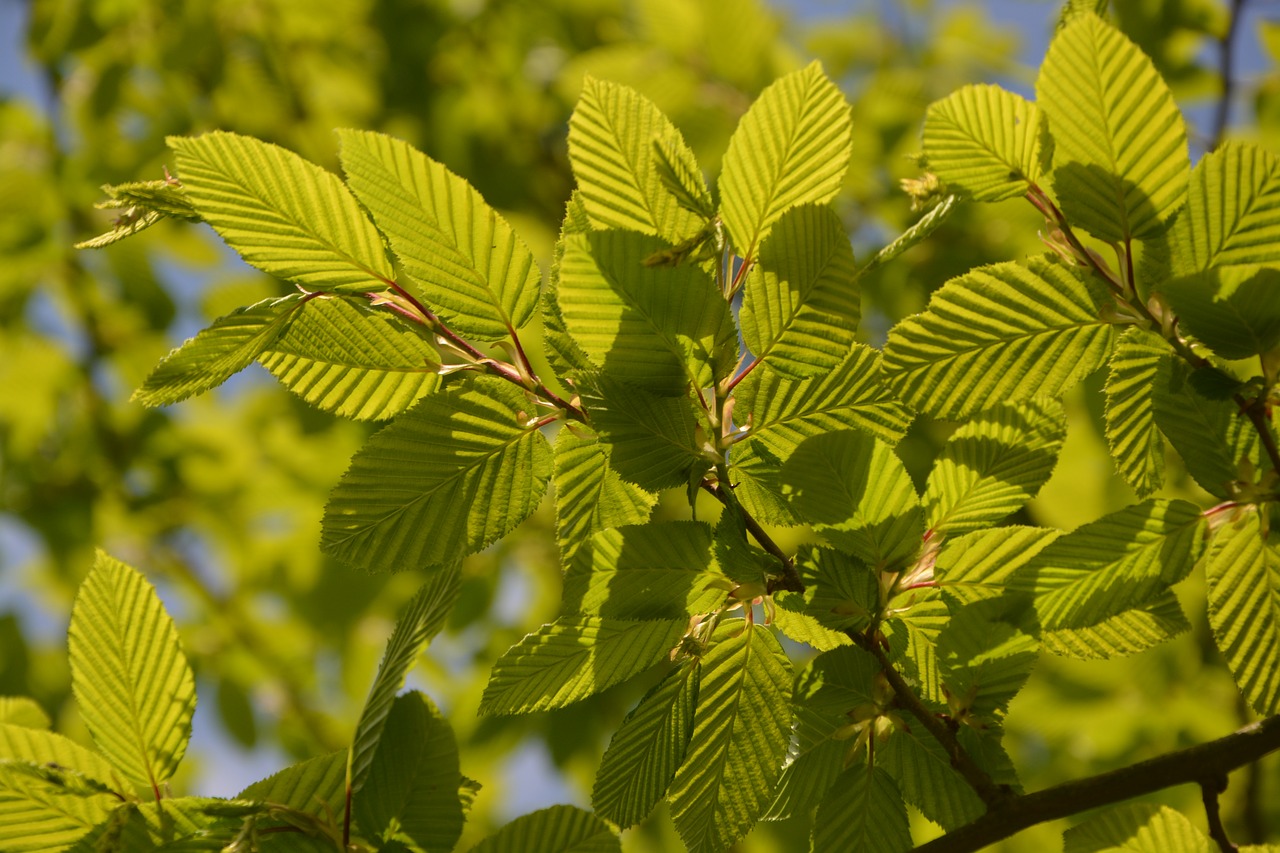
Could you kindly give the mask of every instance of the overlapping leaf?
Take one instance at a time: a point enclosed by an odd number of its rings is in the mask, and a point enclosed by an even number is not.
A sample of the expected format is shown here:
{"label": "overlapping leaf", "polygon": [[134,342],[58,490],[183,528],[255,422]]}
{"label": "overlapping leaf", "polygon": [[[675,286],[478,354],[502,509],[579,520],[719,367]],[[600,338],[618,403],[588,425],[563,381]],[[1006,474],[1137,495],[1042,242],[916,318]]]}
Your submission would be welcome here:
{"label": "overlapping leaf", "polygon": [[354,801],[354,814],[361,831],[370,837],[398,841],[416,853],[451,853],[463,829],[464,813],[458,794],[460,776],[457,744],[452,729],[436,707],[421,693],[412,691],[397,697],[386,720],[385,734],[372,760],[366,783]]}
{"label": "overlapping leaf", "polygon": [[673,780],[669,797],[672,819],[689,853],[719,853],[743,837],[767,809],[787,750],[790,720],[786,710],[792,686],[791,664],[770,629],[733,620],[720,624],[701,663],[701,679],[693,732],[685,758]]}
{"label": "overlapping leaf", "polygon": [[1076,14],[1055,37],[1044,60],[1037,83],[1037,101],[1048,118],[1053,138],[1054,187],[1066,217],[1105,241],[1118,241],[1159,234],[1184,201],[1190,168],[1184,122],[1169,89],[1149,58],[1122,34],[1093,13]]}
{"label": "overlapping leaf", "polygon": [[171,352],[153,369],[144,382],[133,394],[132,400],[148,406],[158,406],[176,403],[220,385],[233,375],[251,364],[283,334],[290,321],[309,299],[299,293],[288,296],[265,300],[237,310],[217,320],[209,327]]}
{"label": "overlapping leaf", "polygon": [[849,106],[838,88],[828,79],[816,61],[805,68],[784,77],[767,87],[741,120],[728,145],[720,178],[721,214],[736,253],[743,258],[754,258],[759,245],[786,210],[803,204],[827,204],[838,194],[851,157],[852,127]]}
{"label": "overlapping leaf", "polygon": [[960,604],[1003,595],[1010,578],[1030,560],[1062,534],[1056,530],[1032,527],[1011,526],[973,532],[945,540],[935,560],[934,577],[940,588]]}
{"label": "overlapping leaf", "polygon": [[937,637],[937,655],[952,712],[957,715],[973,714],[985,719],[997,721],[1003,716],[1009,702],[1025,683],[1037,661],[1038,639],[1018,624],[1024,607],[1015,599],[986,599],[958,609]]}
{"label": "overlapping leaf", "polygon": [[111,795],[72,792],[41,777],[38,766],[0,759],[0,849],[14,853],[41,853],[62,850],[78,841],[97,825],[107,820],[120,801]]}
{"label": "overlapping leaf", "polygon": [[1098,660],[1133,655],[1147,650],[1190,630],[1190,624],[1173,592],[1166,592],[1147,605],[1115,615],[1098,624],[1084,628],[1045,631],[1041,633],[1042,648],[1057,655],[1085,660]]}
{"label": "overlapping leaf", "polygon": [[1241,265],[1217,268],[1161,282],[1161,290],[1185,328],[1225,359],[1242,359],[1266,353],[1280,344],[1280,268],[1255,265]]}
{"label": "overlapping leaf", "polygon": [[563,617],[529,635],[506,652],[495,664],[480,704],[481,714],[516,714],[562,707],[587,697],[638,674],[669,655],[687,629],[687,619],[636,621],[582,616]]}
{"label": "overlapping leaf", "polygon": [[836,781],[818,809],[813,832],[813,851],[858,851],[868,853],[905,853],[912,845],[906,806],[894,780],[882,769],[858,763],[845,771]]}
{"label": "overlapping leaf", "polygon": [[802,546],[795,558],[796,568],[805,584],[804,597],[807,612],[822,625],[835,631],[859,631],[865,629],[880,612],[880,588],[877,573],[862,560],[829,548]]}
{"label": "overlapping leaf", "polygon": [[1209,585],[1210,622],[1218,645],[1243,695],[1260,715],[1280,714],[1280,671],[1275,664],[1280,658],[1280,552],[1264,538],[1258,513],[1251,508],[1243,511],[1241,517],[1215,532],[1206,569]]}
{"label": "overlapping leaf", "polygon": [[700,683],[700,666],[693,662],[675,670],[645,695],[619,726],[601,760],[592,793],[592,804],[595,812],[621,827],[630,827],[643,820],[665,796],[676,771],[682,762],[692,733]]}
{"label": "overlapping leaf", "polygon": [[710,467],[698,438],[699,422],[691,401],[682,397],[661,397],[614,380],[607,376],[584,377],[579,386],[583,404],[608,451],[611,465],[624,479],[652,492],[687,484],[693,471]]}
{"label": "overlapping leaf", "polygon": [[176,151],[177,167],[187,196],[204,219],[249,263],[272,275],[295,282],[310,290],[361,292],[382,291],[394,274],[379,234],[356,199],[338,177],[280,147],[234,133],[216,132],[192,138],[169,137],[169,145]]}
{"label": "overlapping leaf", "polygon": [[358,420],[385,420],[393,417],[439,386],[439,355],[433,344],[390,313],[367,310],[354,299],[336,297],[312,299],[291,315],[283,331],[271,341],[257,359],[291,391],[323,411]]}
{"label": "overlapping leaf", "polygon": [[394,570],[445,563],[482,549],[517,526],[536,508],[552,475],[552,448],[530,419],[532,406],[520,391],[495,378],[479,377],[423,399],[365,444],[332,494],[324,516],[322,549],[345,561],[374,570]]}
{"label": "overlapping leaf", "polygon": [[1169,807],[1151,803],[1133,803],[1113,807],[1066,831],[1063,837],[1064,853],[1186,853],[1213,853],[1219,848],[1185,817]]}
{"label": "overlapping leaf", "polygon": [[727,579],[714,569],[711,529],[704,523],[689,521],[664,521],[604,531],[593,536],[568,567],[564,581],[563,604],[565,615],[592,615],[618,619],[674,619],[712,611],[723,602],[728,588]]}
{"label": "overlapping leaf", "polygon": [[665,245],[660,239],[631,232],[611,231],[566,236],[559,268],[558,299],[566,328],[591,360],[615,378],[658,394],[677,395],[691,383],[696,388],[707,387],[732,367],[725,359],[736,357],[734,328],[729,308],[709,276],[697,266],[644,266],[644,260]]}
{"label": "overlapping leaf", "polygon": [[153,588],[138,571],[100,552],[77,595],[68,632],[73,687],[82,718],[102,753],[122,775],[155,788],[171,777],[186,750],[196,700],[194,679],[175,629]]}
{"label": "overlapping leaf", "polygon": [[991,202],[1022,195],[1038,180],[1042,162],[1039,110],[1035,104],[993,85],[970,85],[962,88],[930,106],[926,114],[923,135],[923,146],[928,168],[953,190],[960,191],[978,201]]}
{"label": "overlapping leaf", "polygon": [[434,571],[408,604],[396,624],[357,725],[350,752],[347,783],[353,792],[358,792],[363,785],[397,694],[403,685],[407,674],[427,644],[441,629],[459,593],[459,568],[455,563]]}
{"label": "overlapping leaf", "polygon": [[454,329],[479,341],[497,341],[526,324],[536,311],[541,275],[528,247],[472,186],[406,143],[383,134],[340,129],[341,158],[350,186],[386,236],[406,272],[422,287],[430,307]]}
{"label": "overlapping leaf", "polygon": [[946,751],[923,727],[910,726],[896,730],[876,752],[877,765],[884,768],[896,781],[904,799],[919,809],[925,817],[950,831],[980,816],[985,808],[975,792],[956,772]]}
{"label": "overlapping leaf", "polygon": [[1115,337],[1114,327],[1099,318],[1099,307],[1085,283],[1066,267],[1043,257],[1032,260],[1028,266],[1010,262],[979,268],[951,281],[935,292],[926,311],[900,322],[890,333],[884,355],[884,370],[888,380],[909,404],[939,417],[962,418],[997,404],[1019,402],[1038,395],[1057,396],[1105,362]]}
{"label": "overlapping leaf", "polygon": [[769,236],[760,246],[759,256],[746,281],[740,319],[745,345],[757,359],[763,359],[779,373],[798,378],[829,373],[848,357],[860,315],[860,297],[855,282],[855,261],[847,234],[838,216],[828,207],[805,205],[782,214]]}
{"label": "overlapping leaf", "polygon": [[[47,714],[35,700],[24,696],[0,696],[0,724],[11,725],[41,730],[51,727],[51,722]],[[0,757],[5,756],[4,752],[0,750]]]}
{"label": "overlapping leaf", "polygon": [[621,853],[621,840],[601,819],[590,813],[572,806],[558,805],[521,816],[506,825],[494,835],[485,839],[471,849],[470,853],[527,853],[535,850],[541,853]]}
{"label": "overlapping leaf", "polygon": [[349,751],[344,749],[313,758],[289,767],[250,785],[237,795],[236,799],[275,803],[297,811],[319,816],[342,813],[345,801],[346,775]]}
{"label": "overlapping leaf", "polygon": [[1033,399],[1021,404],[997,406],[976,415],[950,437],[930,474],[923,500],[930,529],[952,535],[972,531],[1001,520],[1018,509],[1034,496],[1048,479],[1054,469],[1066,432],[1065,416],[1059,403],[1045,399]]}
{"label": "overlapping leaf", "polygon": [[1162,485],[1164,477],[1164,441],[1156,425],[1154,405],[1155,387],[1161,359],[1169,354],[1169,346],[1156,335],[1135,327],[1123,332],[1111,357],[1106,387],[1106,435],[1111,454],[1121,475],[1142,500]]}
{"label": "overlapping leaf", "polygon": [[1202,271],[1215,267],[1280,263],[1280,158],[1256,145],[1229,142],[1202,157],[1192,172],[1185,205],[1173,228],[1171,242],[1177,256],[1177,271],[1184,274]]}
{"label": "overlapping leaf", "polygon": [[111,763],[98,754],[57,733],[31,728],[16,724],[6,723],[0,725],[0,760],[12,760],[36,765],[57,766],[83,775],[86,780],[123,795],[130,793],[133,787],[123,780]]}
{"label": "overlapping leaf", "polygon": [[1055,540],[1018,571],[1007,583],[1011,589],[1036,595],[1035,607],[1042,630],[1091,627],[1127,610],[1146,605],[1188,574],[1203,549],[1203,519],[1195,506],[1183,501],[1149,500],[1103,517]]}
{"label": "overlapping leaf", "polygon": [[633,484],[625,481],[610,467],[608,450],[588,428],[576,426],[560,430],[554,446],[557,535],[564,565],[572,565],[574,552],[595,532],[619,526],[641,524],[646,521],[656,500],[654,496]]}
{"label": "overlapping leaf", "polygon": [[569,125],[569,156],[582,201],[593,225],[601,229],[618,228],[662,236],[668,243],[679,243],[698,229],[702,218],[685,208],[663,184],[653,146],[660,145],[668,161],[678,168],[679,185],[688,189],[692,198],[706,200],[706,191],[693,156],[679,132],[651,102],[628,87],[587,77]]}

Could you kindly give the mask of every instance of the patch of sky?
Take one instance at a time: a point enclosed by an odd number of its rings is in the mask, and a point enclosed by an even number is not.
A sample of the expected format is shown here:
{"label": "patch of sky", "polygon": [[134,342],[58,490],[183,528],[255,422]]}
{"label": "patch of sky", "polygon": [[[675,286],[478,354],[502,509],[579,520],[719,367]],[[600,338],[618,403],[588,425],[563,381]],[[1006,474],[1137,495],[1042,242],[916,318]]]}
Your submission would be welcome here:
{"label": "patch of sky", "polygon": [[7,513],[0,513],[0,614],[11,613],[21,622],[23,635],[40,645],[56,645],[64,641],[70,614],[52,612],[24,582],[25,575],[44,557],[44,550],[38,537],[16,517]]}
{"label": "patch of sky", "polygon": [[498,775],[507,782],[503,787],[505,795],[497,809],[498,818],[505,823],[525,814],[557,804],[570,804],[589,809],[589,804],[584,793],[567,784],[555,765],[549,750],[542,739],[525,739],[509,755],[500,767]]}
{"label": "patch of sky", "polygon": [[215,699],[215,685],[203,680],[197,686],[198,699],[192,725],[192,733],[188,748],[196,769],[189,794],[196,796],[231,797],[249,785],[283,769],[291,763],[289,757],[276,746],[262,741],[252,748],[246,748],[233,738],[224,726]]}

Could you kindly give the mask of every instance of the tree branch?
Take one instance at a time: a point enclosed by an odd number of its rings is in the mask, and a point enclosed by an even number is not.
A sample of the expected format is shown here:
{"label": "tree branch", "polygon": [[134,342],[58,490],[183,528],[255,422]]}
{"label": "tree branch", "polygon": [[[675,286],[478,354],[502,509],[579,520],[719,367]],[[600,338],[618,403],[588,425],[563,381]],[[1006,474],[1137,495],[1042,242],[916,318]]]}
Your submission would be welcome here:
{"label": "tree branch", "polygon": [[1236,853],[1236,846],[1231,843],[1222,822],[1218,798],[1226,789],[1228,780],[1225,774],[1216,777],[1203,779],[1200,784],[1210,837],[1218,846],[1222,853]]}
{"label": "tree branch", "polygon": [[1280,748],[1280,716],[1273,716],[1217,740],[1154,758],[1117,770],[1070,782],[1037,792],[1007,799],[992,808],[981,818],[944,836],[916,847],[914,853],[971,853],[1032,826],[1179,785],[1223,778],[1230,772],[1251,763]]}
{"label": "tree branch", "polygon": [[1233,96],[1234,82],[1232,70],[1235,36],[1246,0],[1231,0],[1228,16],[1227,28],[1219,42],[1219,71],[1221,78],[1221,90],[1219,99],[1216,103],[1207,148],[1210,152],[1219,147],[1223,140],[1230,114],[1230,104]]}

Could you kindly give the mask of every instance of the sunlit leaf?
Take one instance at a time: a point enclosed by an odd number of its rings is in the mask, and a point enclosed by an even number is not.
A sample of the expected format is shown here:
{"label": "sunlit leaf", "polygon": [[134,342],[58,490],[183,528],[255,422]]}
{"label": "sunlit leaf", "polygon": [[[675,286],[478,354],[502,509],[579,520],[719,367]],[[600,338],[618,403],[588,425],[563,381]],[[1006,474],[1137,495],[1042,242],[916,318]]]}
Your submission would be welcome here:
{"label": "sunlit leaf", "polygon": [[1097,16],[1087,12],[1075,15],[1052,41],[1037,80],[1037,102],[1047,116],[1053,137],[1054,187],[1066,218],[1104,240],[1119,241],[1158,234],[1184,201],[1190,168],[1184,121],[1168,87],[1149,58],[1123,34]]}
{"label": "sunlit leaf", "polygon": [[1243,359],[1268,352],[1280,344],[1280,269],[1255,265],[1240,265],[1212,269],[1163,281],[1160,289],[1176,313],[1181,324],[1216,353],[1226,359]]}
{"label": "sunlit leaf", "polygon": [[92,569],[80,587],[72,613],[68,636],[73,688],[82,718],[101,751],[121,774],[156,789],[171,776],[185,753],[196,700],[194,679],[175,628],[153,588],[139,572],[99,551]]}
{"label": "sunlit leaf", "polygon": [[928,168],[953,190],[961,191],[978,201],[996,201],[1024,194],[1039,177],[1042,157],[1039,111],[1036,105],[997,86],[971,85],[962,88],[930,106],[926,114],[923,135],[923,145]]}
{"label": "sunlit leaf", "polygon": [[798,378],[831,372],[847,358],[861,314],[859,291],[855,283],[854,257],[847,233],[838,216],[830,208],[806,205],[785,212],[760,247],[757,262],[747,277],[740,319],[744,341],[751,353],[784,375]]}
{"label": "sunlit leaf", "polygon": [[1010,578],[1041,551],[1061,535],[1061,531],[1032,527],[1010,526],[977,531],[945,540],[935,560],[934,578],[938,585],[958,602],[966,603],[1003,594]]}
{"label": "sunlit leaf", "polygon": [[1127,330],[1122,334],[1112,355],[1106,385],[1106,435],[1110,451],[1120,474],[1142,500],[1162,486],[1164,476],[1164,441],[1156,425],[1154,406],[1155,387],[1161,359],[1169,354],[1169,346],[1157,336],[1135,327]]}
{"label": "sunlit leaf", "polygon": [[656,500],[654,496],[635,485],[624,480],[610,466],[608,449],[586,427],[575,426],[561,429],[554,446],[557,535],[563,561],[567,567],[572,564],[574,554],[587,538],[597,531],[620,526],[641,524],[647,520]]}
{"label": "sunlit leaf", "polygon": [[575,616],[563,617],[533,633],[511,648],[495,663],[480,703],[481,714],[517,714],[562,707],[587,697],[640,673],[669,655],[687,629],[687,620],[636,621]]}
{"label": "sunlit leaf", "polygon": [[923,500],[930,529],[953,535],[978,529],[1003,519],[1034,497],[1053,472],[1066,434],[1066,424],[1061,405],[1052,400],[1033,399],[1021,404],[996,406],[977,415],[950,436],[930,474]]}
{"label": "sunlit leaf", "polygon": [[1202,157],[1191,174],[1185,207],[1174,224],[1170,241],[1177,256],[1177,272],[1190,273],[1226,266],[1280,263],[1280,158],[1259,146],[1237,142],[1228,142]]}
{"label": "sunlit leaf", "polygon": [[1063,837],[1063,853],[1215,853],[1219,848],[1185,817],[1169,807],[1151,803],[1132,803],[1112,807],[1067,830]]}
{"label": "sunlit leaf", "polygon": [[720,624],[701,663],[701,680],[692,736],[683,763],[677,771],[669,795],[672,821],[690,853],[718,853],[743,837],[767,809],[787,750],[790,722],[788,699],[792,688],[791,664],[770,629],[731,619]]}
{"label": "sunlit leaf", "polygon": [[796,567],[805,585],[804,596],[807,613],[828,629],[840,631],[860,631],[865,629],[878,614],[880,589],[876,572],[862,560],[829,548],[802,546],[795,556]]}
{"label": "sunlit leaf", "polygon": [[1280,657],[1280,552],[1264,538],[1262,524],[1257,511],[1250,507],[1240,509],[1241,516],[1215,532],[1206,568],[1210,619],[1216,641],[1242,693],[1252,707],[1263,715],[1280,713],[1280,671],[1275,664]]}
{"label": "sunlit leaf", "polygon": [[1083,628],[1042,631],[1041,640],[1044,649],[1057,655],[1085,660],[1098,660],[1131,655],[1145,651],[1190,630],[1190,624],[1174,594],[1167,591],[1145,606],[1117,614],[1095,625]]}
{"label": "sunlit leaf", "polygon": [[132,792],[132,785],[124,781],[110,762],[100,754],[84,747],[60,734],[9,723],[0,724],[0,760],[12,760],[39,765],[52,765],[77,772],[107,789],[126,795]]}
{"label": "sunlit leaf", "polygon": [[178,171],[188,197],[202,217],[249,263],[276,277],[295,282],[311,290],[382,291],[394,274],[379,234],[356,199],[338,177],[280,147],[234,133],[216,132],[192,138],[169,137],[169,146],[175,150]]}
{"label": "sunlit leaf", "polygon": [[537,507],[553,471],[551,446],[532,421],[533,407],[523,393],[498,378],[478,377],[425,398],[368,441],[353,458],[350,467],[331,495],[323,522],[322,549],[353,565],[383,571],[416,568],[445,563],[482,549],[517,526]]}
{"label": "sunlit leaf", "polygon": [[606,376],[582,377],[579,388],[584,406],[603,443],[607,445],[611,466],[626,480],[648,491],[654,492],[687,484],[692,470],[709,466],[698,438],[699,422],[691,401],[682,397],[661,397],[614,380]]}
{"label": "sunlit leaf", "polygon": [[588,812],[571,806],[559,805],[521,816],[507,824],[495,834],[485,839],[471,849],[470,853],[528,853],[533,850],[542,853],[621,853],[621,841],[603,820]]}
{"label": "sunlit leaf", "polygon": [[427,298],[428,306],[457,331],[481,341],[499,341],[528,322],[536,311],[541,274],[528,247],[470,184],[404,142],[383,134],[352,130],[339,130],[342,163],[350,186],[385,235],[405,270],[418,284]]}
{"label": "sunlit leaf", "polygon": [[286,768],[247,787],[237,795],[236,799],[274,803],[297,811],[320,816],[328,814],[339,815],[344,810],[346,770],[349,752],[344,749],[313,758]]}
{"label": "sunlit leaf", "polygon": [[106,820],[120,801],[109,794],[83,794],[71,792],[45,780],[35,773],[36,767],[0,759],[0,849],[14,853],[45,853],[62,850],[79,840],[98,824]]}
{"label": "sunlit leaf", "polygon": [[[0,696],[0,725],[10,725],[40,730],[48,729],[51,724],[49,717],[40,705],[33,699],[22,696]],[[12,757],[2,751],[0,751],[0,757]]]}
{"label": "sunlit leaf", "polygon": [[569,125],[569,156],[582,202],[595,228],[617,228],[662,236],[670,243],[678,243],[698,229],[700,217],[681,206],[678,199],[663,184],[653,146],[659,145],[685,179],[678,182],[700,200],[706,193],[705,186],[698,192],[701,181],[694,158],[677,129],[651,102],[630,88],[587,76]]}
{"label": "sunlit leaf", "polygon": [[926,311],[900,322],[890,333],[883,358],[886,377],[909,404],[938,417],[961,418],[997,404],[1019,402],[1038,395],[1057,396],[1105,362],[1116,334],[1113,326],[1099,318],[1100,309],[1087,285],[1069,268],[1043,257],[1032,259],[1028,265],[1009,262],[979,268],[950,281],[933,294]]}
{"label": "sunlit leaf", "polygon": [[644,819],[665,796],[676,771],[682,762],[692,733],[699,688],[699,665],[693,662],[672,671],[666,678],[647,693],[623,721],[613,736],[601,760],[592,793],[592,804],[596,813],[623,828],[632,826]]}
{"label": "sunlit leaf", "polygon": [[976,715],[981,718],[999,721],[1010,701],[1024,685],[1038,658],[1038,639],[1018,625],[1025,604],[1015,600],[987,599],[959,608],[937,636],[937,656],[953,715]]}
{"label": "sunlit leaf", "polygon": [[743,258],[754,258],[758,246],[786,210],[804,204],[824,204],[832,201],[841,188],[852,153],[852,125],[849,106],[839,89],[827,77],[816,61],[801,70],[781,78],[764,90],[739,123],[725,153],[720,181],[721,214],[736,253]]}

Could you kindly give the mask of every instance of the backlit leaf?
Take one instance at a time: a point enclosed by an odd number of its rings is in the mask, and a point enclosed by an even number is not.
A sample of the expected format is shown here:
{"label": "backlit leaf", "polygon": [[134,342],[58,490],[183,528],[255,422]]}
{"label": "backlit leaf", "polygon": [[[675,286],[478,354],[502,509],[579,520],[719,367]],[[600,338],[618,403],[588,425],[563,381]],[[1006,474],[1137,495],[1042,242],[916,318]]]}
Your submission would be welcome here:
{"label": "backlit leaf", "polygon": [[1084,628],[1054,630],[1041,632],[1041,642],[1044,649],[1057,655],[1085,660],[1098,660],[1133,655],[1154,647],[1190,630],[1190,624],[1173,592],[1166,592],[1147,605],[1115,615],[1098,624]]}
{"label": "backlit leaf", "polygon": [[687,620],[634,621],[574,616],[563,617],[531,634],[507,651],[494,665],[480,705],[480,714],[517,714],[562,707],[587,697],[640,673],[666,657],[677,644],[687,628]]}
{"label": "backlit leaf", "polygon": [[885,376],[909,404],[938,417],[961,418],[997,404],[1020,402],[1039,395],[1057,396],[1105,362],[1116,335],[1114,327],[1100,319],[1099,307],[1086,284],[1071,270],[1042,256],[1025,265],[1009,262],[979,268],[950,281],[934,293],[925,312],[903,320],[891,330],[884,354]]}
{"label": "backlit leaf", "polygon": [[568,805],[558,805],[521,816],[507,824],[495,834],[485,839],[471,849],[470,853],[529,853],[534,850],[540,853],[621,853],[621,841],[603,820],[588,812]]}
{"label": "backlit leaf", "polygon": [[905,853],[912,845],[906,806],[895,782],[883,769],[856,763],[839,777],[818,809],[813,832],[813,851],[859,851],[863,853]]}
{"label": "backlit leaf", "polygon": [[344,808],[346,771],[349,751],[344,749],[313,758],[286,768],[247,787],[237,795],[236,799],[275,803],[294,810],[318,816],[341,814]]}
{"label": "backlit leaf", "polygon": [[1169,345],[1155,335],[1135,327],[1127,330],[1122,334],[1112,355],[1106,385],[1106,435],[1111,454],[1121,475],[1142,500],[1162,486],[1164,476],[1164,441],[1156,425],[1154,406],[1155,387],[1161,359],[1169,354]]}
{"label": "backlit leaf", "polygon": [[1225,359],[1243,359],[1268,352],[1280,343],[1280,269],[1253,265],[1240,265],[1213,269],[1161,282],[1161,291],[1177,314],[1181,325]]}
{"label": "backlit leaf", "polygon": [[567,566],[572,564],[574,554],[587,538],[598,531],[619,526],[641,524],[647,520],[656,500],[654,496],[632,483],[624,481],[610,465],[608,449],[586,428],[576,425],[571,428],[562,428],[554,444],[557,533],[563,562]]}
{"label": "backlit leaf", "polygon": [[171,777],[186,750],[196,700],[194,679],[173,624],[152,587],[139,572],[99,551],[93,567],[77,593],[68,633],[73,688],[82,717],[100,750],[120,773],[154,789]]}
{"label": "backlit leaf", "polygon": [[348,188],[333,174],[276,145],[228,132],[215,132],[192,138],[169,137],[169,144],[176,152],[177,168],[187,196],[203,218],[250,264],[276,277],[295,282],[310,290],[373,292],[384,290],[394,274],[380,235]]}
{"label": "backlit leaf", "polygon": [[882,746],[878,746],[876,752],[877,765],[884,768],[895,780],[905,800],[918,808],[924,816],[950,831],[982,815],[985,807],[974,791],[954,769],[945,748],[922,727],[914,726],[897,729]]}
{"label": "backlit leaf", "polygon": [[691,471],[710,467],[698,439],[699,422],[691,401],[683,397],[661,397],[603,376],[585,377],[578,383],[583,405],[607,450],[612,468],[626,480],[652,492],[688,484]]}
{"label": "backlit leaf", "polygon": [[1151,803],[1131,803],[1110,808],[1067,830],[1063,837],[1064,853],[1215,853],[1219,848],[1189,820],[1169,807]]}
{"label": "backlit leaf", "polygon": [[372,437],[353,458],[350,467],[332,493],[323,521],[322,550],[349,563],[374,570],[388,571],[442,564],[476,552],[512,530],[536,508],[552,475],[552,448],[531,420],[533,407],[524,394],[498,378],[477,377],[425,398]]}
{"label": "backlit leaf", "polygon": [[406,272],[418,283],[427,298],[427,305],[458,332],[480,341],[498,341],[530,321],[536,309],[542,276],[527,246],[470,184],[404,142],[383,134],[352,130],[338,130],[342,161],[350,186],[385,235]]}
{"label": "backlit leaf", "polygon": [[1202,157],[1191,174],[1185,207],[1174,224],[1170,241],[1176,254],[1178,272],[1191,273],[1226,266],[1280,263],[1280,159],[1259,146],[1236,142],[1228,142]]}
{"label": "backlit leaf", "polygon": [[62,850],[79,840],[98,824],[108,819],[112,811],[120,804],[118,799],[108,794],[83,795],[71,792],[45,780],[33,772],[36,767],[0,759],[0,848],[10,853],[43,853]]}
{"label": "backlit leaf", "polygon": [[1041,165],[1041,132],[1038,106],[1024,99],[993,85],[971,85],[962,88],[930,106],[926,114],[923,135],[923,145],[928,168],[952,189],[963,192],[978,201],[996,201],[1024,194],[1039,177]]}
{"label": "backlit leaf", "polygon": [[737,255],[753,259],[759,245],[786,209],[805,204],[827,204],[840,190],[851,157],[852,125],[849,106],[840,90],[828,79],[816,61],[805,68],[779,79],[765,90],[740,121],[725,153],[720,181],[721,215]]}

